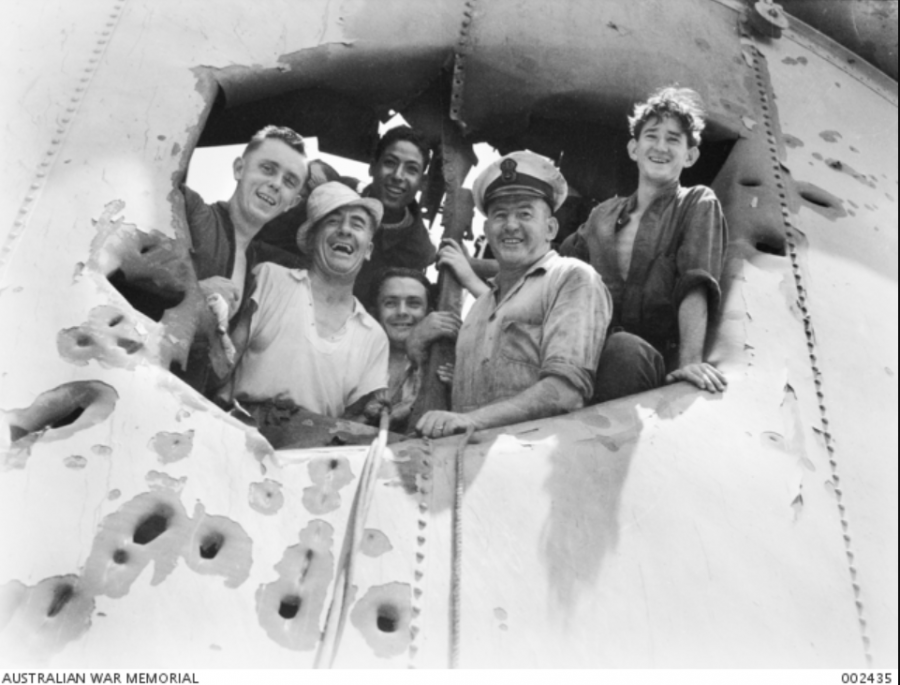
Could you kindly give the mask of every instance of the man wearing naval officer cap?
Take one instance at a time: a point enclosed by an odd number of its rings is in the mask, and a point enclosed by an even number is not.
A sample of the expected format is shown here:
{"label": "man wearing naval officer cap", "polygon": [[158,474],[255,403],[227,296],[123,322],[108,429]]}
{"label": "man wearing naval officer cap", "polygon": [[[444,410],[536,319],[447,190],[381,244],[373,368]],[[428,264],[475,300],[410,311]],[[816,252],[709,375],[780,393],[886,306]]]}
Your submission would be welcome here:
{"label": "man wearing naval officer cap", "polygon": [[597,273],[582,262],[560,256],[550,247],[559,227],[553,215],[567,196],[567,183],[550,160],[525,150],[509,154],[486,169],[475,182],[473,189],[477,208],[487,217],[484,231],[499,265],[499,275],[490,281],[490,288],[477,299],[460,331],[457,343],[451,412],[433,411],[423,416],[416,428],[426,437],[440,437],[473,429],[478,430],[556,415],[581,408],[593,394],[594,377],[611,315],[611,298]]}

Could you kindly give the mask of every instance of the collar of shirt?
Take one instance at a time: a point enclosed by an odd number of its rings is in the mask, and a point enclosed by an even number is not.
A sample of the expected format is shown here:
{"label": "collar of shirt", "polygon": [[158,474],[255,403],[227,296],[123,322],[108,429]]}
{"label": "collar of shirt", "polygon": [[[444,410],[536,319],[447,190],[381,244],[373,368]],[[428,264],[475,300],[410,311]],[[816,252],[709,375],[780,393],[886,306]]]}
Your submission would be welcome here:
{"label": "collar of shirt", "polygon": [[496,277],[487,280],[495,303],[495,309],[499,307],[521,289],[525,282],[531,277],[540,273],[544,273],[551,262],[561,258],[556,251],[551,249],[548,253],[532,265],[507,293],[501,302],[496,302],[496,298],[499,288]]}
{"label": "collar of shirt", "polygon": [[[357,318],[367,329],[372,329],[376,322],[367,312],[356,297],[354,297],[354,309],[351,318]],[[293,269],[289,271],[291,275],[297,282],[306,283],[311,295],[312,291],[312,283],[307,269]]]}
{"label": "collar of shirt", "polygon": [[[618,232],[627,225],[630,215],[636,210],[638,201],[638,192],[636,191],[632,195],[622,200],[622,205],[619,211],[615,226],[615,231]],[[648,208],[648,210],[662,202],[666,202],[676,195],[679,191],[681,187],[680,182],[676,182],[662,189]]]}

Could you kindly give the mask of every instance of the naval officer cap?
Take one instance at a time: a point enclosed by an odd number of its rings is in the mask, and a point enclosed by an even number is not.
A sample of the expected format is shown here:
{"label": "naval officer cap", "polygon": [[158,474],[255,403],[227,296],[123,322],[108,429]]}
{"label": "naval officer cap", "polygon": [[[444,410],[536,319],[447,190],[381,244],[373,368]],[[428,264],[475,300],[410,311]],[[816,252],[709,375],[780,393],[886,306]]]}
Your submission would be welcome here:
{"label": "naval officer cap", "polygon": [[529,151],[519,151],[508,154],[490,165],[476,180],[473,185],[473,192],[477,208],[485,215],[490,202],[500,197],[517,196],[529,196],[544,199],[555,212],[563,205],[568,193],[568,185],[563,176],[550,159]]}

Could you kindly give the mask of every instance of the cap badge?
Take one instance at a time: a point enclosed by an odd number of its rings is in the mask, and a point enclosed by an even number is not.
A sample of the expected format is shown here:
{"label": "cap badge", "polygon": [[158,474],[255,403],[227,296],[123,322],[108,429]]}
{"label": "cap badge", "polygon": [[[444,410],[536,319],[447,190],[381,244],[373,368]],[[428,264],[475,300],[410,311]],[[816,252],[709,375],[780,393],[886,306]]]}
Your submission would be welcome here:
{"label": "cap badge", "polygon": [[516,161],[512,159],[507,159],[502,162],[500,166],[502,173],[502,180],[506,183],[514,183],[517,179],[517,174],[516,170],[518,165]]}

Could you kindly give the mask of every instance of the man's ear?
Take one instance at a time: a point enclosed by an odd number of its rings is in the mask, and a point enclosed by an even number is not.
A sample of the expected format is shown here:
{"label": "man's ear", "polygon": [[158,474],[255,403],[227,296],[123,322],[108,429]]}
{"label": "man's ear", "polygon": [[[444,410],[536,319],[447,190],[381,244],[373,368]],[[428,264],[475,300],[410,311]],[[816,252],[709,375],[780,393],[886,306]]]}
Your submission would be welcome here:
{"label": "man's ear", "polygon": [[632,160],[636,161],[637,157],[636,158],[637,141],[633,138],[628,141],[627,148],[629,156]]}
{"label": "man's ear", "polygon": [[548,242],[552,242],[558,234],[559,230],[559,222],[555,217],[551,217],[548,222],[548,227],[549,231],[548,238]]}
{"label": "man's ear", "polygon": [[374,235],[373,237],[373,241],[370,242],[367,248],[365,259],[365,261],[370,261],[374,250]]}
{"label": "man's ear", "polygon": [[687,168],[692,167],[698,160],[700,156],[700,151],[699,146],[694,146],[689,148],[686,161],[684,166]]}
{"label": "man's ear", "polygon": [[233,175],[235,181],[240,181],[242,174],[244,163],[243,157],[239,157],[234,160],[233,165]]}
{"label": "man's ear", "polygon": [[292,209],[298,205],[301,201],[303,199],[301,190],[300,192],[299,190],[289,204],[288,209]]}

